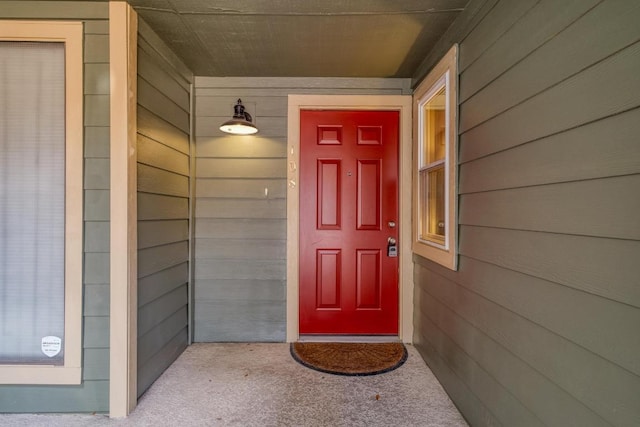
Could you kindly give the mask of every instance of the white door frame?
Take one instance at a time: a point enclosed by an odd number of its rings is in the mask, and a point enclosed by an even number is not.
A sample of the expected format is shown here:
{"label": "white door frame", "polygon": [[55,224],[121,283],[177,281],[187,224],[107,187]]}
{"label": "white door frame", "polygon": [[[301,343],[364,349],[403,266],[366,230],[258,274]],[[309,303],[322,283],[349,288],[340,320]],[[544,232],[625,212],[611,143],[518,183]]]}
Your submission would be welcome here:
{"label": "white door frame", "polygon": [[411,247],[412,145],[412,97],[408,95],[288,95],[288,114],[287,217],[287,309],[286,332],[287,342],[296,342],[299,338],[299,177],[298,168],[300,156],[300,110],[307,109],[332,110],[373,110],[400,111],[399,158],[399,305],[399,338],[406,343],[411,343],[413,334],[413,267]]}

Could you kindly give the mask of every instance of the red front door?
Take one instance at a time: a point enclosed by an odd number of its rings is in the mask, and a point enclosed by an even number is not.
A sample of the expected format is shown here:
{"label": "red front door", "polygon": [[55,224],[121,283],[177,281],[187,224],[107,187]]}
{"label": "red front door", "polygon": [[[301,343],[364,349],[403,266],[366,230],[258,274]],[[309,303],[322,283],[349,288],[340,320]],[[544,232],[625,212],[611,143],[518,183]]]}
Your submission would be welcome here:
{"label": "red front door", "polygon": [[390,111],[301,111],[300,214],[300,269],[299,300],[300,334],[398,334],[398,258],[388,248],[390,239],[398,239],[398,163],[399,113]]}

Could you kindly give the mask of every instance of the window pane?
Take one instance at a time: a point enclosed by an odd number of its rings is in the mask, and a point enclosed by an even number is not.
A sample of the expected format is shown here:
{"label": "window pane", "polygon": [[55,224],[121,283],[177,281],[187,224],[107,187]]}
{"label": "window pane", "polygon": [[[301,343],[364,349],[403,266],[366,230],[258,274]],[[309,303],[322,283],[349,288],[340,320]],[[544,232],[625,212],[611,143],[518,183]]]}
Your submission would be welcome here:
{"label": "window pane", "polygon": [[430,241],[444,245],[445,237],[445,179],[444,166],[426,170],[420,171],[420,237],[421,240]]}
{"label": "window pane", "polygon": [[[64,43],[0,42],[0,152],[0,281],[0,363],[21,364],[63,364],[64,322],[65,154],[65,94]],[[54,337],[46,340],[48,344],[43,346],[44,337]]]}
{"label": "window pane", "polygon": [[431,236],[440,236],[444,239],[445,233],[445,219],[444,215],[445,211],[445,191],[444,166],[428,172],[428,203],[429,227],[428,231]]}
{"label": "window pane", "polygon": [[424,111],[425,131],[424,139],[425,147],[424,154],[426,155],[424,166],[445,159],[446,151],[446,87],[443,87],[424,104]]}

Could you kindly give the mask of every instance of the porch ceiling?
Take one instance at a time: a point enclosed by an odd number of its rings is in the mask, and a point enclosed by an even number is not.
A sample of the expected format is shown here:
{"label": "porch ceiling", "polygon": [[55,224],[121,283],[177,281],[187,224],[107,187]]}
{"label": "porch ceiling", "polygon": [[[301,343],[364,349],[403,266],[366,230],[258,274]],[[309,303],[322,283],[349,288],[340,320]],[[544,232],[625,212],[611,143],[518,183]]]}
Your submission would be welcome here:
{"label": "porch ceiling", "polygon": [[210,0],[128,0],[138,13],[198,76],[307,77],[410,77],[437,41],[470,0]]}

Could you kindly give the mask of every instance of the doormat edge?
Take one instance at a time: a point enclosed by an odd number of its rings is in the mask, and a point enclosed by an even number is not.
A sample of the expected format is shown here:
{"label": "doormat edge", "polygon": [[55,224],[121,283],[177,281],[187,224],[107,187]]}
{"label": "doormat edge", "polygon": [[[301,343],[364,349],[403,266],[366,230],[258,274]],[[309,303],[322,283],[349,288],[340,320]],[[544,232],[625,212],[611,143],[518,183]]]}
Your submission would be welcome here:
{"label": "doormat edge", "polygon": [[[369,376],[383,374],[394,370],[402,366],[408,358],[408,351],[404,343],[395,343],[402,346],[403,354],[399,361],[393,365],[379,370],[364,372],[342,372],[329,369],[324,369],[322,368],[307,362],[299,357],[295,349],[295,345],[299,342],[292,342],[290,345],[290,353],[293,359],[300,364],[310,369],[327,374],[343,376]],[[328,343],[326,344],[345,344],[338,342]]]}

